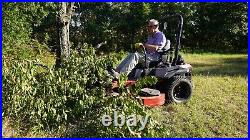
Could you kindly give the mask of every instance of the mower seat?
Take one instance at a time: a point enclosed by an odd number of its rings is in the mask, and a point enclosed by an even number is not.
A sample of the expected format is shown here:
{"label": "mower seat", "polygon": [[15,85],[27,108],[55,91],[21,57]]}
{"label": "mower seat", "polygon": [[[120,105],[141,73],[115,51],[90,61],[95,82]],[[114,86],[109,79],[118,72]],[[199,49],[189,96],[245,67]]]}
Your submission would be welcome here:
{"label": "mower seat", "polygon": [[[168,55],[167,57],[169,50],[170,52],[170,40],[166,40],[166,43],[164,47],[160,50],[158,50],[158,52],[160,55],[160,57],[158,61],[151,61],[148,65],[149,68],[154,68],[160,65],[161,64],[166,64],[166,62]],[[140,72],[138,73],[142,72],[140,71],[146,68],[145,67],[144,64],[138,63],[140,64],[137,64],[133,70],[128,74],[129,79],[133,79],[138,76],[135,76],[137,72],[135,71],[139,70]]]}

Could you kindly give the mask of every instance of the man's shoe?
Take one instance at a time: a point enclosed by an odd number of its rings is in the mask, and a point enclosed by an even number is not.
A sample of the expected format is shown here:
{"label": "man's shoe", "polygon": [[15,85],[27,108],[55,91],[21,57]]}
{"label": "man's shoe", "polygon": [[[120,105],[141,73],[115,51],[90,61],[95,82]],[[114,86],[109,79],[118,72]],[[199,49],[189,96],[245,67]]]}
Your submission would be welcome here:
{"label": "man's shoe", "polygon": [[108,66],[107,69],[109,74],[113,76],[114,78],[118,79],[120,75],[119,73],[115,71],[112,67]]}
{"label": "man's shoe", "polygon": [[118,79],[120,75],[120,74],[113,69],[111,70],[111,74],[114,78]]}

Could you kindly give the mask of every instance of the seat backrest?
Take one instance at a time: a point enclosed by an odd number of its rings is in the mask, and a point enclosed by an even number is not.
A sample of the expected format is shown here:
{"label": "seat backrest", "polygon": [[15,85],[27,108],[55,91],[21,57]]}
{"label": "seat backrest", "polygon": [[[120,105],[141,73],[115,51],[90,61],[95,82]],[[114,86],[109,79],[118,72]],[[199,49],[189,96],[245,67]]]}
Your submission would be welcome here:
{"label": "seat backrest", "polygon": [[164,49],[166,51],[170,49],[170,43],[171,45],[170,40],[166,40],[166,44],[165,45],[162,49]]}
{"label": "seat backrest", "polygon": [[168,63],[170,58],[170,47],[171,43],[170,40],[166,40],[166,43],[164,47],[163,46],[161,53],[160,51],[161,56],[161,60],[160,61],[165,64],[166,63]]}
{"label": "seat backrest", "polygon": [[166,40],[166,44],[165,45],[162,49],[158,50],[159,53],[163,53],[169,50],[170,48],[170,43],[171,45],[170,40]]}

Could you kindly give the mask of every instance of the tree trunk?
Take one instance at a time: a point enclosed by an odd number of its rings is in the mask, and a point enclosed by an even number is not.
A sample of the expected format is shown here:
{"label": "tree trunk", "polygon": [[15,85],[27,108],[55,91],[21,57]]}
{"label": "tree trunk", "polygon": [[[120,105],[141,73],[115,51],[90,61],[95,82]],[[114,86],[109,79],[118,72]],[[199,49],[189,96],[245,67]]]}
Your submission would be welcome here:
{"label": "tree trunk", "polygon": [[69,32],[69,27],[72,14],[74,6],[74,3],[72,3],[60,2],[58,5],[58,13],[57,17],[58,39],[59,40],[57,52],[56,55],[57,53],[56,67],[62,66],[61,65],[61,64],[65,58],[66,60],[70,55],[70,49]]}

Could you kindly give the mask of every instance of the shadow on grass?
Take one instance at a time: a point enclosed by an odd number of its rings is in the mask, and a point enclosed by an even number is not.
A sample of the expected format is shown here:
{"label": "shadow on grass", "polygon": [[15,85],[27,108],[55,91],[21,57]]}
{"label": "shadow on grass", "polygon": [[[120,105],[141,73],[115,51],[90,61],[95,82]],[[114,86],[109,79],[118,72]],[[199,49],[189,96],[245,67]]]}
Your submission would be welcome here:
{"label": "shadow on grass", "polygon": [[98,137],[99,133],[97,127],[96,129],[96,125],[95,122],[92,121],[92,122],[88,120],[92,120],[93,119],[91,118],[87,118],[89,119],[85,121],[81,121],[77,124],[73,126],[69,127],[63,135],[60,136],[63,138],[80,138],[84,137],[87,138],[91,138]]}
{"label": "shadow on grass", "polygon": [[120,137],[115,135],[114,135],[107,133],[106,133],[108,128],[101,124],[101,114],[97,112],[99,111],[94,110],[96,111],[91,112],[84,117],[84,120],[83,118],[76,121],[75,121],[69,125],[68,126],[66,130],[60,137],[65,138],[92,138],[101,137],[99,138],[108,137]]}
{"label": "shadow on grass", "polygon": [[206,64],[205,62],[203,63],[195,63],[191,64],[193,68],[193,74],[196,75],[203,75],[207,76],[211,75],[230,76],[247,76],[248,74],[248,62],[247,57],[240,57],[242,58],[236,57],[238,58],[222,58],[218,63],[214,64]]}

